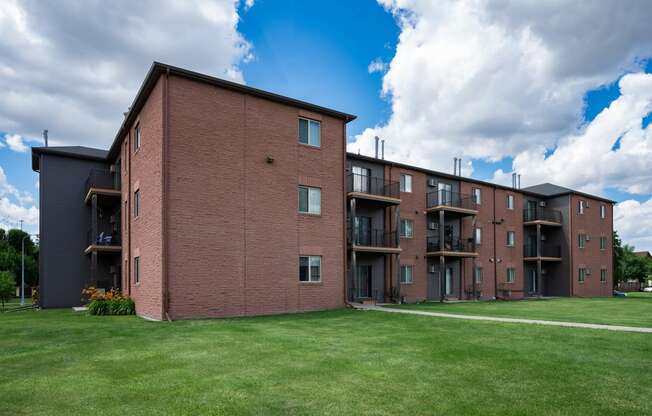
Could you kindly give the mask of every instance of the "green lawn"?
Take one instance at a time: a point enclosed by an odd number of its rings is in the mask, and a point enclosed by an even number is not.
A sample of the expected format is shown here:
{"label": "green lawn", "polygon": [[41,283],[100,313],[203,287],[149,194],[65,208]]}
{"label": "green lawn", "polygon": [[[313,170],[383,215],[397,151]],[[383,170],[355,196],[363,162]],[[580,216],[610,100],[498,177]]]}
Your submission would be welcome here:
{"label": "green lawn", "polygon": [[417,304],[396,305],[391,307],[470,315],[482,315],[503,317],[565,321],[647,327],[652,327],[652,295],[645,293],[634,293],[625,298],[616,297],[583,299],[579,298],[565,298],[515,301],[492,301],[449,303],[442,304],[437,302]]}
{"label": "green lawn", "polygon": [[645,334],[472,321],[350,310],[256,318],[155,323],[132,317],[96,317],[67,310],[52,311],[27,311],[0,315],[0,414],[14,415],[75,414],[149,415],[153,414],[186,415],[330,414],[417,415],[423,414],[636,415],[652,413],[652,403],[648,394],[652,379],[652,336]]}

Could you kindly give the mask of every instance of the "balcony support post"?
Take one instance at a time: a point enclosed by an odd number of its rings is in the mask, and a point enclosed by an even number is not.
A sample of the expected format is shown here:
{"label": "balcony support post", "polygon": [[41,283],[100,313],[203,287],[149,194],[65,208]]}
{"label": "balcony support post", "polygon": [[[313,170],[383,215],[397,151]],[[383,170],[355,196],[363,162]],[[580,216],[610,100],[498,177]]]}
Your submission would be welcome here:
{"label": "balcony support post", "polygon": [[[445,298],[446,293],[446,287],[445,276],[446,272],[445,267],[445,258],[443,254],[440,257],[440,301],[443,302]],[[443,252],[444,248],[444,242],[445,214],[444,210],[439,210],[439,251]]]}
{"label": "balcony support post", "polygon": [[352,246],[355,246],[359,240],[358,232],[359,232],[357,225],[356,208],[356,198],[351,198],[350,203],[350,219],[351,225],[350,223],[351,230]]}
{"label": "balcony support post", "polygon": [[[354,248],[358,240],[358,230],[356,218],[356,198],[351,198],[350,203],[350,214],[351,244]],[[358,273],[356,253],[355,249],[352,249],[351,252],[351,297],[351,301],[355,300],[356,296],[356,291],[358,280]]]}
{"label": "balcony support post", "polygon": [[[91,198],[91,232],[89,245],[90,243],[92,245],[96,243],[98,232],[98,211],[97,194],[93,194]],[[91,268],[90,272],[91,276],[91,285],[96,287],[97,283],[97,252],[94,250],[91,255]]]}
{"label": "balcony support post", "polygon": [[358,271],[356,254],[356,250],[351,250],[351,289],[350,300],[355,302],[356,296],[356,292],[358,276]]}
{"label": "balcony support post", "polygon": [[[400,254],[395,255],[395,262],[397,271],[396,274],[396,283],[397,301],[400,305],[401,301],[401,283],[400,276],[401,272],[400,261]],[[400,247],[400,230],[399,232],[400,224],[400,206],[396,206],[394,218],[395,226],[393,227],[395,231],[395,237],[396,247]]]}
{"label": "balcony support post", "polygon": [[537,244],[537,295],[540,296],[543,294],[542,287],[542,266],[541,257],[542,253],[541,230],[541,224],[537,224],[536,228]]}

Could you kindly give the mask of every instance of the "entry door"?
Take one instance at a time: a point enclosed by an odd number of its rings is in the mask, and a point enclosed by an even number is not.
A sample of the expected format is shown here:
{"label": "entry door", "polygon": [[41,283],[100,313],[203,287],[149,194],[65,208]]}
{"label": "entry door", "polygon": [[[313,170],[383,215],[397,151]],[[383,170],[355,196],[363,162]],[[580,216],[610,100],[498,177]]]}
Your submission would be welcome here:
{"label": "entry door", "polygon": [[453,269],[451,268],[446,268],[445,279],[445,292],[447,296],[449,296],[453,294]]}
{"label": "entry door", "polygon": [[537,284],[538,286],[537,271],[534,269],[530,269],[528,273],[529,279],[529,281],[530,293],[534,293],[532,294],[538,293],[538,289]]}
{"label": "entry door", "polygon": [[370,190],[370,170],[368,169],[356,166],[352,166],[353,180],[353,191],[356,192],[368,193]]}
{"label": "entry door", "polygon": [[530,220],[535,220],[536,218],[537,202],[535,201],[528,201],[527,204],[527,215],[528,213],[527,219]]}
{"label": "entry door", "polygon": [[357,230],[358,237],[357,238],[356,245],[367,246],[371,246],[371,217],[358,216],[355,218],[355,222],[354,226],[358,229]]}
{"label": "entry door", "polygon": [[451,204],[452,196],[452,185],[450,184],[438,182],[438,194],[439,204],[444,205],[449,205]]}
{"label": "entry door", "polygon": [[372,265],[359,265],[358,268],[358,298],[371,298],[372,292]]}

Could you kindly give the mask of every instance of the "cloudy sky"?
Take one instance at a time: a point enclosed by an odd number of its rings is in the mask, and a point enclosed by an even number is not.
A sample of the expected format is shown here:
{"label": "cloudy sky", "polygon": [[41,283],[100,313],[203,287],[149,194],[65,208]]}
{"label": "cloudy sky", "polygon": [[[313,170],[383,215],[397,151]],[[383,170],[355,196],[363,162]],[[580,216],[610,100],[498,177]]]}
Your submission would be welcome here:
{"label": "cloudy sky", "polygon": [[359,119],[349,125],[349,151],[372,154],[375,134],[386,139],[386,158],[451,172],[453,156],[464,158],[464,175],[508,184],[512,170],[521,174],[523,185],[551,182],[616,199],[616,227],[624,240],[638,248],[652,250],[652,129],[647,128],[652,118],[652,2],[642,0],[529,2],[504,0],[471,1],[389,0],[351,2],[344,8],[336,2],[299,2],[279,0],[213,1],[114,1],[110,3],[89,0],[48,2],[4,0],[0,3],[0,226],[15,226],[22,218],[30,231],[38,231],[37,175],[30,170],[29,146],[40,145],[41,130],[48,128],[52,145],[75,144],[107,148],[152,61],[156,60],[215,75],[359,115]]}

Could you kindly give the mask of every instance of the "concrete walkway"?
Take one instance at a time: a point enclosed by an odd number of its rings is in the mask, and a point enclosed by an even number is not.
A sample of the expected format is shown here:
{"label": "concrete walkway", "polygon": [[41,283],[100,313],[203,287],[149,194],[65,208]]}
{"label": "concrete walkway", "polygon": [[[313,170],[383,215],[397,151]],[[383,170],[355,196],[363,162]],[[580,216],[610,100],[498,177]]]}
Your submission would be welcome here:
{"label": "concrete walkway", "polygon": [[488,321],[508,323],[517,323],[566,327],[577,328],[598,329],[605,330],[623,332],[652,333],[652,328],[597,324],[555,321],[497,317],[474,315],[465,315],[445,313],[393,308],[388,308],[380,306],[372,305],[353,304],[352,306],[357,309],[362,310],[381,311],[379,312],[406,314],[436,317],[483,321]]}

